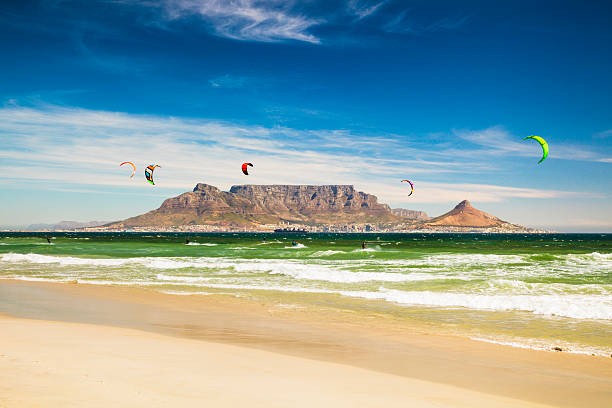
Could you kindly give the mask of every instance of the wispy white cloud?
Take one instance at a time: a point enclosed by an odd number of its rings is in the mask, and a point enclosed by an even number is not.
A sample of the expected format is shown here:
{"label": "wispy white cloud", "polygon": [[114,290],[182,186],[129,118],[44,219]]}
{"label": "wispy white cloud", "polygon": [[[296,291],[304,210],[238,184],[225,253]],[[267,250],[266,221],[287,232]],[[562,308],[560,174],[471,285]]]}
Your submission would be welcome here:
{"label": "wispy white cloud", "polygon": [[246,89],[252,91],[256,91],[269,88],[275,84],[279,84],[284,81],[277,78],[258,76],[235,75],[231,74],[226,74],[222,75],[216,76],[208,80],[210,87],[222,89]]}
{"label": "wispy white cloud", "polygon": [[[401,147],[403,155],[414,157],[411,161],[390,153],[400,141],[392,136],[360,136],[345,130],[302,130],[280,127],[272,128],[215,121],[141,115],[50,106],[38,108],[11,106],[0,109],[0,183],[22,180],[25,184],[43,182],[66,189],[78,189],[84,186],[99,186],[107,189],[128,187],[150,192],[152,187],[143,180],[142,174],[144,166],[155,163],[163,166],[156,170],[157,190],[186,191],[198,182],[206,182],[224,188],[241,183],[274,184],[353,184],[358,188],[378,195],[383,202],[401,203],[407,201],[405,188],[399,181],[399,174],[431,175],[466,171],[459,160],[422,160],[417,157],[425,153],[415,148]],[[497,201],[513,198],[556,198],[577,195],[571,192],[464,183],[441,183],[418,181],[419,194],[411,197],[411,202],[451,202],[467,198],[478,202]],[[128,179],[128,169],[118,167],[122,161],[132,161],[138,166],[136,178]],[[240,171],[240,164],[246,161],[255,163],[251,176],[245,177]]]}
{"label": "wispy white cloud", "polygon": [[427,22],[419,21],[410,17],[410,10],[404,10],[396,14],[396,15],[382,26],[383,30],[390,33],[420,35],[442,31],[450,31],[458,29],[466,23],[470,19],[470,15],[464,14],[449,16],[445,16],[432,21]]}
{"label": "wispy white cloud", "polygon": [[418,181],[414,183],[418,194],[412,195],[409,200],[406,197],[407,193],[406,186],[396,183],[374,184],[366,184],[367,190],[383,198],[393,206],[403,206],[408,200],[412,204],[459,202],[465,199],[480,203],[489,202],[502,202],[512,198],[531,199],[549,199],[579,197],[588,198],[601,198],[597,195],[575,192],[492,185],[467,183],[447,183]]}
{"label": "wispy white cloud", "polygon": [[600,132],[597,132],[594,136],[597,138],[606,138],[612,136],[612,129],[608,129]]}
{"label": "wispy white cloud", "polygon": [[374,14],[383,6],[389,1],[385,0],[378,2],[373,3],[371,2],[360,0],[349,0],[347,4],[347,8],[350,13],[357,16],[360,20],[365,18]]}
{"label": "wispy white cloud", "polygon": [[218,88],[242,88],[246,86],[249,81],[248,77],[242,76],[235,76],[227,74],[220,76],[216,77],[209,80],[209,84],[213,87]]}
{"label": "wispy white cloud", "polygon": [[207,24],[213,34],[222,37],[245,41],[274,42],[296,41],[317,44],[324,42],[328,44],[336,43],[333,33],[315,34],[312,29],[323,25],[334,26],[344,32],[365,24],[364,20],[374,16],[378,19],[371,27],[383,33],[390,32],[398,34],[419,35],[441,31],[455,30],[464,25],[470,18],[468,14],[442,15],[428,21],[411,16],[407,5],[399,1],[394,4],[395,12],[384,14],[386,6],[395,2],[391,0],[347,0],[338,3],[336,7],[330,7],[325,0],[302,2],[295,0],[162,0],[155,2],[148,0],[116,0],[117,3],[137,4],[144,7],[163,10],[161,17],[155,24],[161,27],[170,27],[171,23],[197,17]]}
{"label": "wispy white cloud", "polygon": [[82,58],[81,60],[89,65],[105,71],[124,73],[127,72],[140,72],[144,70],[147,65],[139,62],[138,62],[132,57],[115,55],[96,51],[86,44],[82,34],[79,33],[72,36],[73,38],[76,50],[81,54]]}
{"label": "wispy white cloud", "polygon": [[[313,43],[319,43],[320,39],[308,32],[310,27],[320,24],[323,20],[300,14],[294,11],[295,1],[277,0],[262,1],[258,0],[162,0],[165,16],[168,20],[176,20],[188,17],[197,16],[208,23],[216,34],[220,36],[239,40],[269,42],[292,40]],[[140,2],[144,5],[152,5],[156,3]]]}
{"label": "wispy white cloud", "polygon": [[[528,157],[537,157],[541,156],[541,150],[535,141],[529,140],[523,140],[523,136],[519,136],[513,135],[503,127],[499,126],[492,127],[480,130],[454,130],[453,134],[462,139],[474,145],[479,146],[479,149],[464,149],[450,150],[446,152],[458,155],[467,156],[471,155],[476,156],[484,154],[498,156],[506,156],[510,155]],[[569,160],[589,161],[596,162],[607,162],[606,158],[600,153],[587,149],[581,146],[555,142],[554,138],[546,136],[542,136],[548,141],[549,147],[549,158]]]}

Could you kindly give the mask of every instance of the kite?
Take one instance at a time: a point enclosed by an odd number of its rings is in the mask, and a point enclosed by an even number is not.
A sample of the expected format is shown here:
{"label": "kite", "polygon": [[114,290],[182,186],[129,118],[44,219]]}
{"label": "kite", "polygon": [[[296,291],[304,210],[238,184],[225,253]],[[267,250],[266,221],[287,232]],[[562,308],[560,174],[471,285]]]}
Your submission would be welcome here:
{"label": "kite", "polygon": [[413,183],[409,180],[401,180],[401,182],[404,182],[405,181],[409,183],[411,187],[411,191],[409,195],[408,193],[408,196],[411,196],[414,191],[414,187]]}
{"label": "kite", "polygon": [[544,161],[547,157],[549,152],[548,143],[542,138],[538,136],[533,135],[523,138],[523,140],[528,139],[535,139],[541,145],[543,152],[543,153],[542,157],[538,163],[539,164]]}
{"label": "kite", "polygon": [[131,162],[124,162],[119,165],[121,166],[125,164],[128,164],[132,166],[133,170],[133,171],[130,177],[131,179],[134,175],[136,170],[136,166]]}
{"label": "kite", "polygon": [[156,185],[155,184],[153,180],[153,172],[156,167],[162,167],[158,165],[150,165],[145,168],[145,177],[149,183],[150,182],[152,185]]}
{"label": "kite", "polygon": [[242,171],[245,175],[249,175],[247,169],[249,168],[246,166],[250,166],[253,167],[253,164],[251,163],[243,163],[242,166]]}

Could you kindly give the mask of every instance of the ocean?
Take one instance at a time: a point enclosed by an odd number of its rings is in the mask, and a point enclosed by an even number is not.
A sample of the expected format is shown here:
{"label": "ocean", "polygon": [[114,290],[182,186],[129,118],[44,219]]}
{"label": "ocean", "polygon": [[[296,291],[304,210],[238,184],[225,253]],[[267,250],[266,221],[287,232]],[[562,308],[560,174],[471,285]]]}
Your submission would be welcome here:
{"label": "ocean", "polygon": [[[174,295],[218,295],[246,297],[287,307],[314,310],[338,309],[373,315],[384,315],[431,330],[519,347],[550,350],[557,346],[568,352],[608,355],[612,354],[612,234],[288,234],[232,233],[187,234],[177,233],[5,233],[0,234],[0,279],[11,279],[143,287]],[[45,235],[52,237],[48,244]]]}

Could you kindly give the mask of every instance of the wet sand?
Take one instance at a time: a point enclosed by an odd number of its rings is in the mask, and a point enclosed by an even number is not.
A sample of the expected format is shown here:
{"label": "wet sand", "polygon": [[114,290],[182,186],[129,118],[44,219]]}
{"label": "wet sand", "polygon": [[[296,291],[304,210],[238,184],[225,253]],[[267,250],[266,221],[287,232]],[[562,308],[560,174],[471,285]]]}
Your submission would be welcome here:
{"label": "wet sand", "polygon": [[608,407],[612,399],[612,358],[517,349],[433,333],[422,327],[413,327],[384,316],[327,310],[304,310],[228,296],[187,296],[167,295],[142,289],[2,280],[0,284],[0,311],[6,315],[0,321],[0,355],[0,377],[4,379],[0,389],[0,406],[106,406],[111,405],[182,406],[205,402],[213,406],[307,406],[318,404],[346,406],[394,406],[408,404],[415,406],[521,406]]}

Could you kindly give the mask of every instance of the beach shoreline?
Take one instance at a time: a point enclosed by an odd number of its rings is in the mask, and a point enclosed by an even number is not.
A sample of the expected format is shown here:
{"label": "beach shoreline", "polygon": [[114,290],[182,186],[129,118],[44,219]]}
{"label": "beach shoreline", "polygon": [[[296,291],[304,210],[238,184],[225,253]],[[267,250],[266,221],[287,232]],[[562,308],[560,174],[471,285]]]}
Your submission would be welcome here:
{"label": "beach shoreline", "polygon": [[330,310],[323,313],[268,304],[228,295],[200,295],[178,296],[143,289],[123,287],[2,280],[0,284],[1,312],[10,317],[2,320],[16,322],[25,318],[34,327],[46,325],[45,321],[63,322],[56,325],[85,325],[138,331],[143,340],[149,336],[163,336],[209,344],[224,345],[293,358],[339,365],[357,370],[458,388],[472,392],[553,406],[577,407],[582,406],[606,406],[612,399],[612,362],[610,358],[519,349],[435,333],[425,328],[399,324],[389,317]]}

